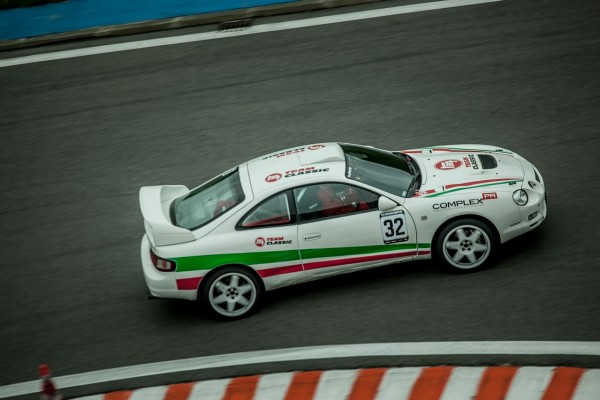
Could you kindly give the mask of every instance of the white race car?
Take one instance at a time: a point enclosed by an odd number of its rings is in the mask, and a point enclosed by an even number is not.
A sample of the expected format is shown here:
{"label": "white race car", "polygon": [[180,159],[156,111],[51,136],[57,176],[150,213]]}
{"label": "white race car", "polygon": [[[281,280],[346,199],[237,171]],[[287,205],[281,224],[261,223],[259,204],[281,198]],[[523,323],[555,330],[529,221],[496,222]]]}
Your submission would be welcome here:
{"label": "white race car", "polygon": [[333,275],[389,264],[434,257],[452,271],[469,272],[485,268],[499,244],[536,228],[545,219],[547,211],[544,181],[535,167],[519,155],[501,148],[485,145],[459,145],[430,147],[396,152],[351,144],[325,143],[292,148],[253,159],[227,171],[194,189],[171,185],[142,187],[139,196],[146,231],[141,244],[141,258],[145,280],[152,297],[203,300],[217,317],[231,319],[245,316],[256,309],[265,291]]}

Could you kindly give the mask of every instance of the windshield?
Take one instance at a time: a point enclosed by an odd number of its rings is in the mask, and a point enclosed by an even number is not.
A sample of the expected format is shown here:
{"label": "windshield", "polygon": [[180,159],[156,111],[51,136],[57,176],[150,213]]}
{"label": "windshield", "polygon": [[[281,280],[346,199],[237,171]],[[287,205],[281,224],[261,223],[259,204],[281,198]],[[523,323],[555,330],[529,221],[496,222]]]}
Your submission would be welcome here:
{"label": "windshield", "polygon": [[359,146],[342,144],[341,146],[345,154],[346,162],[346,177],[372,186],[401,197],[407,197],[415,176],[411,172],[411,168],[406,158],[392,153],[376,149]]}
{"label": "windshield", "polygon": [[207,182],[201,186],[195,189],[188,194],[175,200],[172,205],[171,210],[171,217],[175,225],[190,230],[196,229],[208,223],[231,209],[244,200],[244,194],[242,189],[238,170],[235,168]]}

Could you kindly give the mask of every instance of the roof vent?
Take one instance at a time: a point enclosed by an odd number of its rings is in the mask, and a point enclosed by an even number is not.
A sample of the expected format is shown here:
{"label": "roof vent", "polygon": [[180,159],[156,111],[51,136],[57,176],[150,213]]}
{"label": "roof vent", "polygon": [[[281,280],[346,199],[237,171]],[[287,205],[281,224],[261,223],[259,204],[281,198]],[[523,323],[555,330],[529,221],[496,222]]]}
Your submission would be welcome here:
{"label": "roof vent", "polygon": [[485,154],[482,154],[478,155],[481,165],[482,169],[486,170],[489,169],[493,169],[497,167],[497,162],[495,158],[491,155]]}

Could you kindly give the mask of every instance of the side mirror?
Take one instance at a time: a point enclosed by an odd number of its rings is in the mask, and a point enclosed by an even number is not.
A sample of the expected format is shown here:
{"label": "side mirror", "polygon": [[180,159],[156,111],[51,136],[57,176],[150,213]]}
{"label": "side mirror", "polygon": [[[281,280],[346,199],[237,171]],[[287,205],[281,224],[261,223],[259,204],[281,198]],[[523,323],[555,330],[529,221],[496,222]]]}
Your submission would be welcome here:
{"label": "side mirror", "polygon": [[378,209],[381,211],[387,211],[392,209],[399,205],[398,204],[398,203],[384,196],[380,196],[378,200]]}

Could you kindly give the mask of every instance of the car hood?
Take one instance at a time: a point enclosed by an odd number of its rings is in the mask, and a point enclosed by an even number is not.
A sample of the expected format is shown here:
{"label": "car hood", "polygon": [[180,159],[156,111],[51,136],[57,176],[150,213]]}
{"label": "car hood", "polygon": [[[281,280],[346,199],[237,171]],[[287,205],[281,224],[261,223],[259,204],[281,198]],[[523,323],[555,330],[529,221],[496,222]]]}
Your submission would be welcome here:
{"label": "car hood", "polygon": [[415,159],[421,169],[422,177],[422,184],[415,196],[432,195],[478,187],[506,184],[522,181],[524,174],[522,164],[513,152],[491,146],[464,146],[445,146],[403,151]]}

